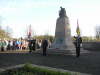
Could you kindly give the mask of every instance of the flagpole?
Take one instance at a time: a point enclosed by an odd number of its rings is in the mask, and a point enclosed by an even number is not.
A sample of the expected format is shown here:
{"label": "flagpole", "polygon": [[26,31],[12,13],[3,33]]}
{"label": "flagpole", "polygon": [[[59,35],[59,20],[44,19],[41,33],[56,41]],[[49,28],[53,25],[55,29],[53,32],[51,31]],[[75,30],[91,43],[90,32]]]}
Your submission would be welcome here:
{"label": "flagpole", "polygon": [[29,25],[28,34],[28,38],[30,39],[32,35],[31,24]]}
{"label": "flagpole", "polygon": [[77,25],[76,32],[79,37],[80,35],[80,30],[78,20],[77,18]]}

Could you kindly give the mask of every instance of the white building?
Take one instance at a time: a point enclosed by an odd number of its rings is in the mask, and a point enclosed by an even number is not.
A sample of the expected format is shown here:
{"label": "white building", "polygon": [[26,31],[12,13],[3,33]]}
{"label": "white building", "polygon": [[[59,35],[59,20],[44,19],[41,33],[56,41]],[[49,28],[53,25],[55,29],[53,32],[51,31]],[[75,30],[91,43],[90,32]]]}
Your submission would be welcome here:
{"label": "white building", "polygon": [[100,26],[96,26],[96,31],[95,29],[96,34],[96,38],[100,38]]}

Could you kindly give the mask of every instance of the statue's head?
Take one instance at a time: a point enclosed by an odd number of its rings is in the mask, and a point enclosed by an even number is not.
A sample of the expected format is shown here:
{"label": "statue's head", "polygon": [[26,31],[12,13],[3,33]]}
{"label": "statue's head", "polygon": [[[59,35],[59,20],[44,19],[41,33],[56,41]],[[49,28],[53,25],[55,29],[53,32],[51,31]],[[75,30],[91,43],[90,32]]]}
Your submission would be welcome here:
{"label": "statue's head", "polygon": [[66,12],[65,8],[60,7],[61,9],[59,12],[59,16],[62,17],[66,17]]}

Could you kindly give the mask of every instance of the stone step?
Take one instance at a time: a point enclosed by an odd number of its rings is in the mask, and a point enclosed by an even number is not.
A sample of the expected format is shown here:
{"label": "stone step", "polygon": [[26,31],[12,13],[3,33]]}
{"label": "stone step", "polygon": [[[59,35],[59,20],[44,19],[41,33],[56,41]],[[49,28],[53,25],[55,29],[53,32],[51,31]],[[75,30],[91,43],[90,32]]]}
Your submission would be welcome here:
{"label": "stone step", "polygon": [[[64,50],[52,49],[48,49],[47,52],[49,54],[76,54],[76,50]],[[80,52],[81,53],[90,53],[90,51],[81,49]],[[42,53],[42,52],[41,48],[40,50],[35,51],[35,53]]]}

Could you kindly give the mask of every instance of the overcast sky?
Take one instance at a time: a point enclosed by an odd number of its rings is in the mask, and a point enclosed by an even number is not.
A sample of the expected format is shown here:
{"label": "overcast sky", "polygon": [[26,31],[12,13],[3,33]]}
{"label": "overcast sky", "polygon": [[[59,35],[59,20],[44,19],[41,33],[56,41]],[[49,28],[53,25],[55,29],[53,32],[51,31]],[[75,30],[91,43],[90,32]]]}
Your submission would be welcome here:
{"label": "overcast sky", "polygon": [[47,34],[53,35],[55,34],[56,20],[59,16],[60,5],[66,9],[66,13],[69,18],[70,22],[71,31],[71,35],[75,35],[76,34],[77,18],[79,22],[79,24],[81,31],[82,36],[94,36],[95,34],[95,27],[96,25],[100,25],[100,0],[0,0],[0,24],[1,24],[3,28],[7,28],[8,25],[9,29],[12,29],[11,32],[14,38],[15,37],[25,37],[27,30],[28,27],[31,23],[32,28],[32,32],[33,31],[35,35],[43,35],[49,33]]}

